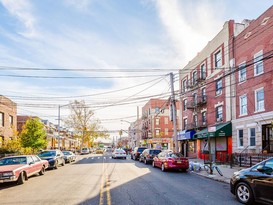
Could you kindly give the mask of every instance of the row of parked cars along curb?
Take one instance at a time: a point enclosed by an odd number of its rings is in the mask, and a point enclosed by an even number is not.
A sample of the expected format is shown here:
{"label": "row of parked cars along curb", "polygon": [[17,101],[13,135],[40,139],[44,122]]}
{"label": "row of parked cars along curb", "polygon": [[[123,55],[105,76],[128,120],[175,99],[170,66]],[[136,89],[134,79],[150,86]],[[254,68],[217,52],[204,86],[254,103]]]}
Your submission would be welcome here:
{"label": "row of parked cars along curb", "polygon": [[29,177],[37,174],[44,175],[46,169],[58,169],[59,166],[63,166],[67,163],[70,163],[76,161],[76,156],[73,152],[69,151],[62,151],[57,149],[55,150],[46,150],[42,151],[37,155],[20,155],[5,157],[0,159],[0,183],[11,182],[17,182],[17,184],[23,184]]}

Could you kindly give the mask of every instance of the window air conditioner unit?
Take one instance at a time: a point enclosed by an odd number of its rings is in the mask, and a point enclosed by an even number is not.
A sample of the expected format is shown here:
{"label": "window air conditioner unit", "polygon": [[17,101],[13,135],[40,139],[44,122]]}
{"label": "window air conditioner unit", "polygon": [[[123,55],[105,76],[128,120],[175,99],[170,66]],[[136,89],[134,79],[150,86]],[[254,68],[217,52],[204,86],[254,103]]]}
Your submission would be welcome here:
{"label": "window air conditioner unit", "polygon": [[217,122],[220,122],[224,120],[221,118],[217,118]]}

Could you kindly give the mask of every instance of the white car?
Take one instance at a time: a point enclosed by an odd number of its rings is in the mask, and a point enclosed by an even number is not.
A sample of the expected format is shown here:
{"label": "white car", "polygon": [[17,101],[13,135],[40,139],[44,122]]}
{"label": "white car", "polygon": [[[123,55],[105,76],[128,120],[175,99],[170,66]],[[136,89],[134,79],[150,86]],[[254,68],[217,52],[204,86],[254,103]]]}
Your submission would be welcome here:
{"label": "white car", "polygon": [[126,152],[122,149],[114,149],[114,151],[112,153],[112,158],[115,159],[119,158],[126,159]]}
{"label": "white car", "polygon": [[81,151],[81,155],[85,154],[89,154],[90,152],[89,148],[82,148]]}

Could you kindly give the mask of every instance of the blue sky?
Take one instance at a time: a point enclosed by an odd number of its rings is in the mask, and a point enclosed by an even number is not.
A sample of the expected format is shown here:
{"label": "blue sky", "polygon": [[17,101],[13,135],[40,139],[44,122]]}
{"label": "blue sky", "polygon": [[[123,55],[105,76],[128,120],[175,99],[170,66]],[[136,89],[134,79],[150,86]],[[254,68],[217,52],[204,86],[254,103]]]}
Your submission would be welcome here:
{"label": "blue sky", "polygon": [[[121,124],[119,118],[123,118],[129,121],[134,121],[130,116],[136,115],[136,106],[143,106],[145,102],[135,102],[135,99],[156,94],[161,94],[169,91],[169,78],[164,78],[157,84],[154,80],[167,72],[146,72],[152,69],[171,69],[175,72],[193,58],[221,29],[225,21],[232,19],[239,23],[244,19],[255,19],[272,5],[272,1],[242,0],[232,0],[228,1],[220,0],[114,0],[46,0],[40,1],[30,0],[0,0],[0,68],[12,67],[25,68],[37,68],[45,70],[7,70],[1,69],[0,84],[0,93],[14,100],[18,105],[18,114],[36,115],[56,123],[57,105],[64,105],[75,99],[85,100],[96,112],[97,117],[101,119],[108,130],[119,127],[124,129],[129,125]],[[123,101],[128,102],[129,98],[135,103],[121,106],[99,107],[105,103],[117,104]],[[56,78],[25,77],[21,76],[53,76]],[[130,73],[128,69],[137,69],[144,72]],[[68,72],[47,69],[74,69]],[[94,77],[68,79],[62,77]],[[89,71],[79,71],[79,69],[89,69]],[[115,70],[123,70],[123,72],[115,72]],[[16,75],[21,77],[13,77],[9,75]],[[102,69],[111,69],[106,72]],[[129,78],[125,76],[136,76]]]}

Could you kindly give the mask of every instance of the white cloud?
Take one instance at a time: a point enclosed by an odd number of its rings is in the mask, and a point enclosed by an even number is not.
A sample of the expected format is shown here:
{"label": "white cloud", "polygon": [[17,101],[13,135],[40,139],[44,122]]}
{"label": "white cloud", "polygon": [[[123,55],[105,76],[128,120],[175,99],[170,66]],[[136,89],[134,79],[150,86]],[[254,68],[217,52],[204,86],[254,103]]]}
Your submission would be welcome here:
{"label": "white cloud", "polygon": [[2,0],[2,3],[6,9],[20,21],[24,26],[26,30],[22,32],[18,32],[20,33],[26,37],[32,37],[36,35],[35,26],[36,19],[34,17],[31,13],[32,7],[29,1],[25,0],[19,0],[21,1],[15,0]]}
{"label": "white cloud", "polygon": [[[174,45],[181,58],[180,64],[184,64],[193,58],[206,44],[212,37],[215,33],[220,31],[221,27],[219,26],[224,24],[220,16],[218,10],[213,9],[213,5],[208,2],[203,3],[199,1],[198,4],[194,3],[185,3],[185,1],[172,0],[172,1],[159,0],[155,1],[158,9],[160,19],[165,27],[166,31]],[[216,13],[213,13],[213,11],[217,12],[218,20],[216,17]],[[216,7],[220,5],[215,5]]]}

